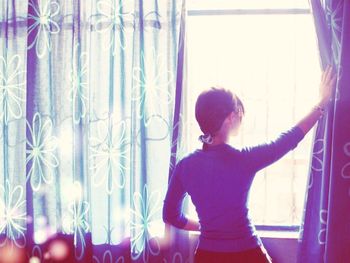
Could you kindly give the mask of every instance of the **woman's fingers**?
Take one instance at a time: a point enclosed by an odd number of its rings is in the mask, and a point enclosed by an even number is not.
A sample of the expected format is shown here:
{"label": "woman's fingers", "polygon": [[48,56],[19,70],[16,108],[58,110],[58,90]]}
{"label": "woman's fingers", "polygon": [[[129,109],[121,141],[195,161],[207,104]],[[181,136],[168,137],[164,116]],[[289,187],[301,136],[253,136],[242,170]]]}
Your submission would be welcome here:
{"label": "woman's fingers", "polygon": [[332,73],[332,76],[330,80],[330,84],[333,88],[333,90],[336,82],[337,76],[335,73]]}
{"label": "woman's fingers", "polygon": [[321,82],[324,82],[325,77],[326,73],[327,70],[329,65],[328,64],[326,68],[322,73],[321,78]]}
{"label": "woman's fingers", "polygon": [[327,82],[330,78],[332,74],[332,68],[329,64],[328,66],[325,73],[325,81]]}
{"label": "woman's fingers", "polygon": [[329,71],[331,67],[330,65],[327,65],[323,72],[322,71],[321,82],[325,82],[327,78]]}
{"label": "woman's fingers", "polygon": [[322,99],[322,101],[326,101],[325,102],[329,101],[332,95],[335,88],[335,85],[337,77],[335,73],[334,74],[333,69],[329,64],[324,71],[322,75],[322,79],[320,87],[320,95]]}
{"label": "woman's fingers", "polygon": [[328,84],[326,85],[334,86],[336,81],[337,75],[333,72],[332,71],[330,75],[329,75],[326,83]]}
{"label": "woman's fingers", "polygon": [[326,70],[323,73],[322,77],[322,81],[320,81],[324,84],[322,85],[331,85],[331,83],[335,81],[336,77],[336,75],[333,71],[333,68],[331,66],[327,66]]}
{"label": "woman's fingers", "polygon": [[332,81],[335,81],[337,78],[337,76],[334,72],[332,75]]}

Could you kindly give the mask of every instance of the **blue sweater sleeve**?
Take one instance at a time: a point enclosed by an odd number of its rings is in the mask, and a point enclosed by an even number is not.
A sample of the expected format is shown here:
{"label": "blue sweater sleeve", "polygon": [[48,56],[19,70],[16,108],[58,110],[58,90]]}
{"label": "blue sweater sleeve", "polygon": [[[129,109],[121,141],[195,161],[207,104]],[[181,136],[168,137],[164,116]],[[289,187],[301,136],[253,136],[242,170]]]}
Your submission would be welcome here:
{"label": "blue sweater sleeve", "polygon": [[295,148],[298,144],[304,137],[304,133],[300,128],[296,126],[288,131],[283,133],[275,140],[269,143],[263,144],[253,147],[248,147],[243,149],[242,152],[247,166],[251,171],[256,172],[262,169],[276,161],[282,157],[291,150]]}
{"label": "blue sweater sleeve", "polygon": [[164,202],[163,211],[163,218],[164,222],[171,224],[178,228],[182,228],[187,224],[187,219],[184,215],[182,211],[183,201],[186,195],[184,188],[180,179],[180,175],[182,171],[182,166],[180,161],[175,168],[174,172],[171,178],[168,188]]}

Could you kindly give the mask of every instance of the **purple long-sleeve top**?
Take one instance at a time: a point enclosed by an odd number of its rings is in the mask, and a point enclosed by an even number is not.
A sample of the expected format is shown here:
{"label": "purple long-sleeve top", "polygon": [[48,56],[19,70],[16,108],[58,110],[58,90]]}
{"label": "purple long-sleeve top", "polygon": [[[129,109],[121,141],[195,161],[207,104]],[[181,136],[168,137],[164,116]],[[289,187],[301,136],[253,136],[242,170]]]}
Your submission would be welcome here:
{"label": "purple long-sleeve top", "polygon": [[253,147],[247,147],[240,150],[234,148],[227,144],[216,145],[203,150],[197,150],[181,160],[176,166],[171,178],[166,196],[164,201],[163,214],[164,221],[182,229],[187,224],[187,219],[183,212],[182,205],[186,194],[190,195],[198,215],[200,226],[199,248],[204,250],[224,252],[233,252],[251,249],[262,244],[249,217],[247,204],[250,187],[256,172],[271,164],[296,147],[303,138],[305,133],[297,126],[282,134],[274,141]]}

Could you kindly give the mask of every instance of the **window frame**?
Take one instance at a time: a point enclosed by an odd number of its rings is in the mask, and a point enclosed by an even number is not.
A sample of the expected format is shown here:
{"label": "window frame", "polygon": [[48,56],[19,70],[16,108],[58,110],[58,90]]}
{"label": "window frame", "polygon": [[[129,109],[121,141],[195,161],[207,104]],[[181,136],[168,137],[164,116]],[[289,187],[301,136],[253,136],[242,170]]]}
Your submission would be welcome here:
{"label": "window frame", "polygon": [[[241,8],[235,9],[231,8],[227,9],[209,9],[201,8],[199,9],[187,9],[187,16],[225,16],[230,15],[228,16],[239,15],[305,15],[307,14],[311,15],[311,8],[253,8],[255,9],[247,8]],[[301,231],[301,225],[263,225],[259,224],[255,225],[256,231],[279,232],[293,233],[295,234]]]}

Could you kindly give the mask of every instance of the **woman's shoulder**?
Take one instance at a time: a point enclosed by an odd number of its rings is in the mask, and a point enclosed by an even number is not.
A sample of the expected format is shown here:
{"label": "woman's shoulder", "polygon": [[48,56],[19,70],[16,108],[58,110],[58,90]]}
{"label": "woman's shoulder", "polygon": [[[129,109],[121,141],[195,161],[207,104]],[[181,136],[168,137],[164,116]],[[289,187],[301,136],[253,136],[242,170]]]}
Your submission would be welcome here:
{"label": "woman's shoulder", "polygon": [[188,152],[182,155],[182,157],[178,159],[176,165],[177,167],[182,166],[186,166],[192,163],[197,161],[195,160],[201,159],[202,151],[202,150],[197,149],[190,152]]}
{"label": "woman's shoulder", "polygon": [[213,158],[233,158],[238,156],[242,153],[241,152],[240,150],[235,148],[228,144],[221,144],[223,145],[213,146],[209,150],[207,149],[205,150],[201,149],[197,149],[184,155],[178,163],[178,164],[183,165],[198,164],[196,163],[203,162],[209,162],[213,161]]}
{"label": "woman's shoulder", "polygon": [[181,159],[178,161],[177,165],[181,165],[185,163],[188,163],[192,161],[197,158],[201,154],[201,150],[197,149],[191,152],[189,152],[183,155]]}

